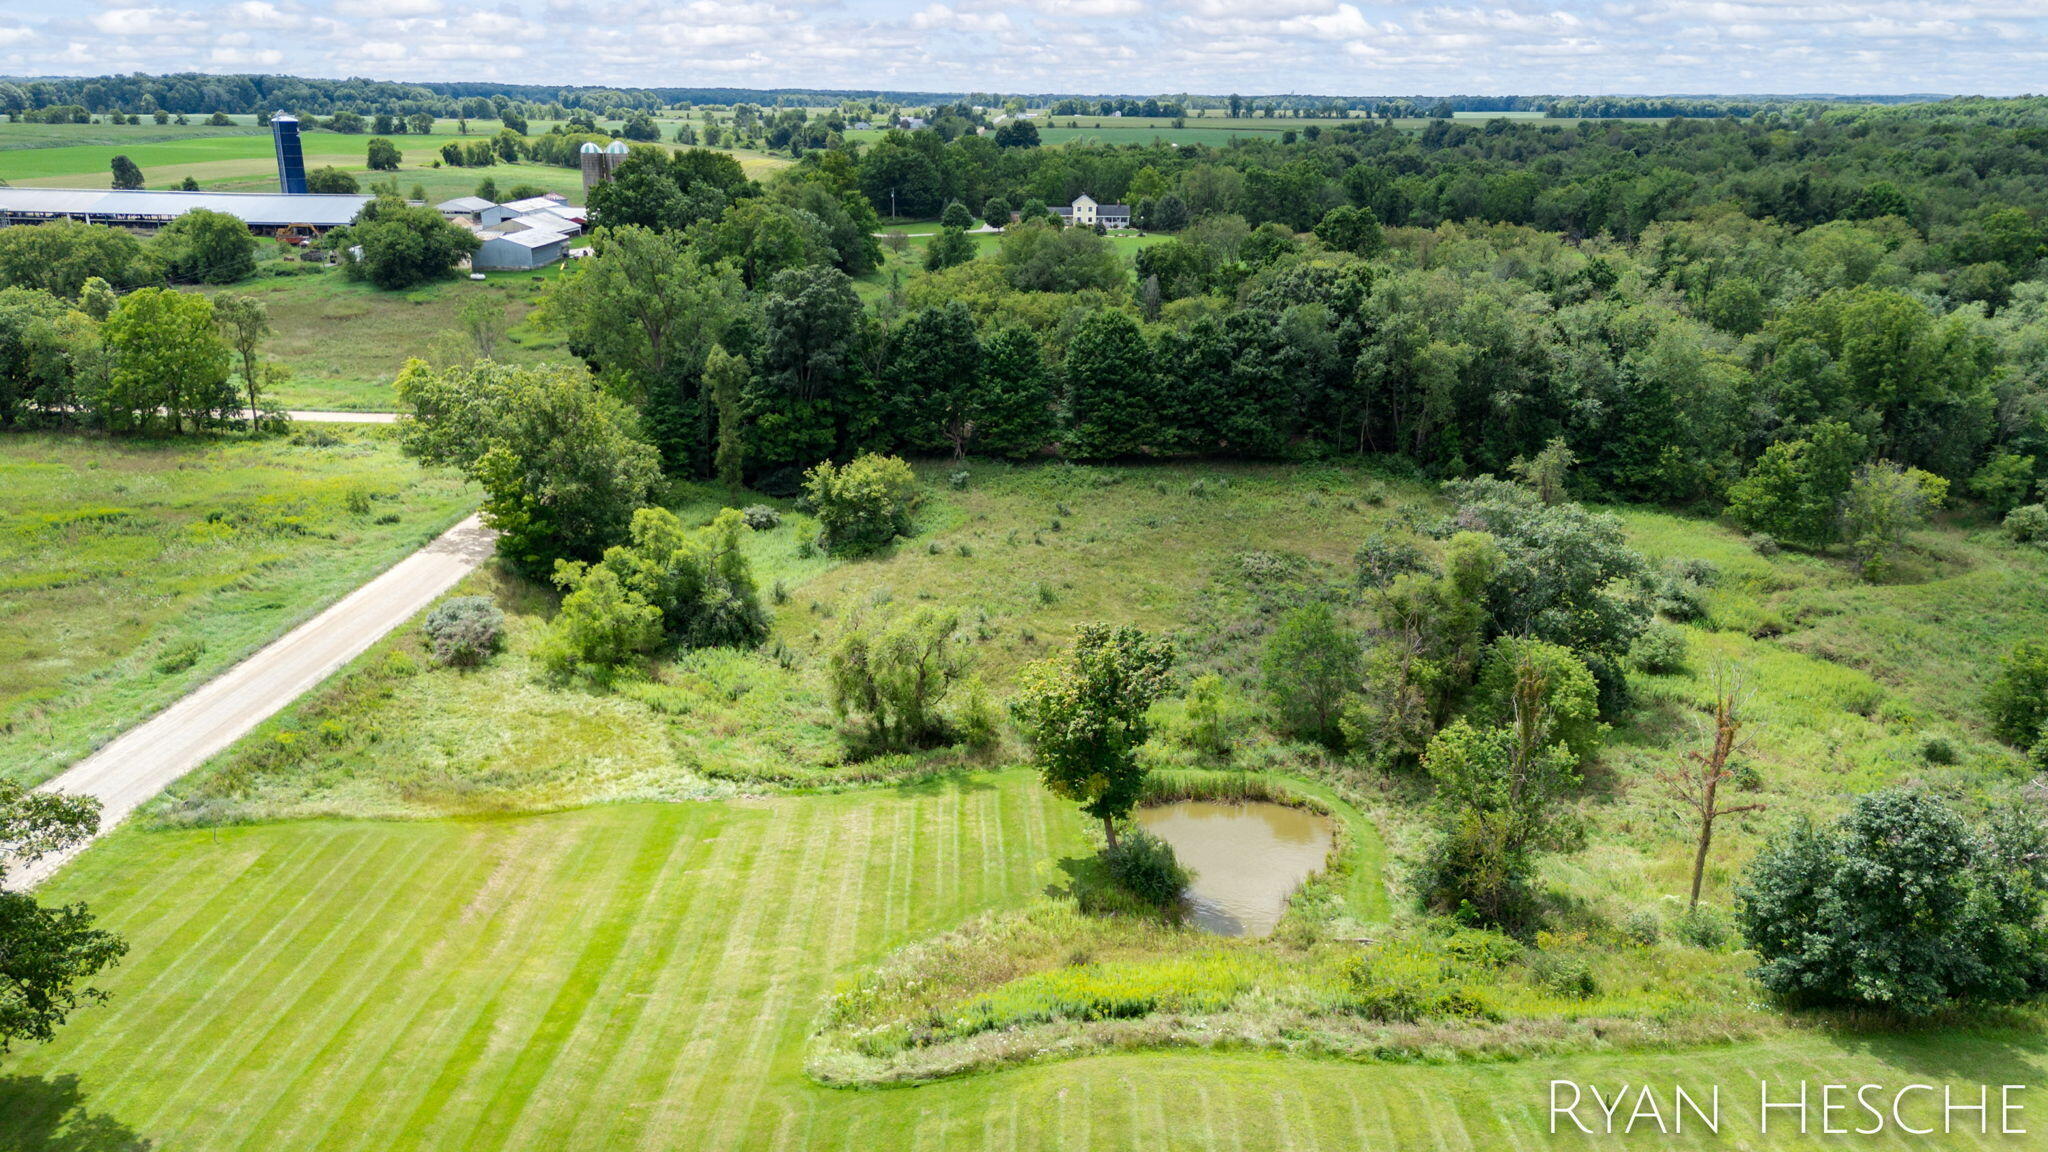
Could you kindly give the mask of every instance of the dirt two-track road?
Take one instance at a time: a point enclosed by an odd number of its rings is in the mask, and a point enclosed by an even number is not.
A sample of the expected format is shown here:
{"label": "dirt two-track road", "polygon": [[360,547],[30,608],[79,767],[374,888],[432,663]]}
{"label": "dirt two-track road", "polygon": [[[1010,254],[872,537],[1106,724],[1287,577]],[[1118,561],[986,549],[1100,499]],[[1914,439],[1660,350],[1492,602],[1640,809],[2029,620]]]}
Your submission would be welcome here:
{"label": "dirt two-track road", "polygon": [[[476,569],[492,552],[496,536],[474,514],[333,605],[41,786],[44,790],[96,796],[103,805],[100,830],[103,834],[178,778],[191,771],[348,663]],[[8,884],[17,888],[31,888],[84,848],[79,848],[9,870]]]}

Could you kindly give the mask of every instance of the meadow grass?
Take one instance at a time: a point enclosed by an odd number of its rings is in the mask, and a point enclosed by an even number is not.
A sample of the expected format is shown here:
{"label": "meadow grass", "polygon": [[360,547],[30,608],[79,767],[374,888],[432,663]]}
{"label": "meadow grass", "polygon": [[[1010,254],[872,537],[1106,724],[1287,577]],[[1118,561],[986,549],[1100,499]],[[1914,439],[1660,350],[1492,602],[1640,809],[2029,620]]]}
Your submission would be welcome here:
{"label": "meadow grass", "polygon": [[[112,1000],[82,1009],[52,1044],[20,1048],[0,1071],[0,1106],[17,1141],[144,1139],[179,1149],[844,1148],[1528,1149],[1609,1147],[1615,1138],[1547,1134],[1549,1080],[1725,1086],[1722,1132],[1650,1138],[1665,1149],[1756,1147],[1756,1079],[1959,1083],[2039,1083],[2048,1066],[2039,1032],[2020,1026],[1865,1032],[1811,1026],[1752,1041],[1666,1051],[1596,1050],[1535,1060],[1432,1063],[1286,1058],[1241,1049],[1120,1051],[877,1093],[828,1088],[804,1076],[805,1047],[831,993],[893,949],[974,917],[1036,900],[1054,863],[1083,849],[1081,818],[1014,773],[872,792],[726,803],[613,806],[539,817],[409,823],[336,821],[190,831],[125,830],[84,856],[49,887],[50,899],[85,899],[134,949],[104,981]],[[1771,1149],[1833,1148],[1840,1138],[1790,1134],[1774,1119]],[[1943,1149],[2020,1147],[1971,1129],[1941,1138]],[[1864,1139],[1869,1147],[1907,1148],[1906,1139]]]}
{"label": "meadow grass", "polygon": [[[762,650],[662,657],[610,694],[547,684],[531,660],[553,594],[488,567],[460,591],[493,593],[508,613],[508,650],[477,672],[431,668],[413,631],[403,629],[152,807],[150,820],[87,854],[52,891],[91,897],[139,943],[115,996],[21,1065],[31,1096],[74,1074],[95,1105],[140,1134],[193,1147],[274,1146],[313,1132],[329,1147],[693,1146],[1282,1147],[1581,1147],[1544,1133],[1549,1078],[1729,1085],[1729,1128],[1755,1131],[1741,1096],[1757,1077],[2028,1083],[2048,1051],[2032,1013],[1896,1031],[1770,1011],[1744,975],[1744,954],[1675,940],[1691,830],[1656,774],[1702,738],[1699,709],[1722,662],[1756,688],[1745,797],[1771,805],[1720,827],[1707,904],[1724,909],[1732,876],[1765,834],[1800,814],[1831,815],[1854,793],[1907,779],[1970,798],[2017,780],[2018,758],[1987,741],[1970,699],[2011,638],[2048,623],[2035,589],[2048,562],[1962,522],[1921,532],[1896,584],[1862,586],[1840,556],[1760,555],[1725,525],[1651,510],[1623,513],[1626,532],[1659,569],[1681,558],[1713,562],[1683,671],[1631,678],[1637,701],[1575,798],[1591,832],[1583,849],[1544,858],[1548,932],[1479,965],[1414,918],[1403,867],[1426,834],[1419,784],[1266,736],[1257,655],[1280,612],[1314,598],[1361,622],[1350,557],[1369,532],[1413,533],[1444,510],[1434,491],[1371,462],[1355,465],[1014,466],[929,460],[916,532],[876,557],[838,561],[807,545],[816,525],[796,510],[743,543],[776,619]],[[1341,818],[1339,866],[1304,887],[1271,941],[1225,942],[1144,919],[1077,915],[1071,886],[1090,848],[1087,820],[1040,789],[1005,746],[974,768],[954,752],[850,762],[825,696],[822,657],[847,619],[930,604],[956,608],[994,696],[1089,619],[1130,621],[1175,637],[1183,672],[1221,675],[1238,740],[1222,757],[1181,748],[1175,701],[1161,705],[1157,796],[1286,790]],[[1969,617],[1972,642],[1904,659],[1888,640],[1894,626]],[[755,496],[681,484],[670,501],[690,523]],[[836,1093],[813,1083],[933,1079],[912,1093]],[[367,825],[355,815],[443,818]]]}
{"label": "meadow grass", "polygon": [[30,784],[47,777],[360,584],[460,518],[475,502],[466,485],[444,473],[424,471],[401,456],[389,429],[338,429],[318,447],[279,439],[123,440],[72,434],[12,433],[0,438],[0,489],[9,493],[0,528],[0,774]]}
{"label": "meadow grass", "polygon": [[[296,274],[263,274],[242,283],[204,290],[207,294],[230,293],[254,297],[268,307],[273,331],[264,352],[290,370],[290,378],[272,391],[272,399],[287,408],[390,411],[399,407],[391,383],[407,359],[417,357],[440,363],[475,354],[457,318],[468,302],[480,296],[498,305],[510,325],[492,354],[501,363],[521,365],[572,361],[560,336],[527,323],[545,287],[562,272],[559,265],[537,271],[488,273],[485,282],[456,278],[434,281],[406,291],[387,291],[327,269]],[[292,264],[268,259],[259,268],[281,272]]]}

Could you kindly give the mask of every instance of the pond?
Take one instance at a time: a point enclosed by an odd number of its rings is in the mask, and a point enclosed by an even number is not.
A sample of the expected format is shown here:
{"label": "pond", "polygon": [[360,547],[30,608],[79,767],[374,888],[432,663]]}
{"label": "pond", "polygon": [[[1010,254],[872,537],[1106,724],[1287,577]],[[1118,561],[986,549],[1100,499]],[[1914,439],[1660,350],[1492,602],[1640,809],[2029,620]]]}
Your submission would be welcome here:
{"label": "pond", "polygon": [[1302,882],[1323,868],[1334,843],[1334,824],[1328,817],[1299,808],[1269,802],[1229,803],[1187,801],[1141,809],[1136,817],[1143,828],[1171,845],[1182,864],[1197,874],[1186,895],[1195,923],[1216,934],[1231,936],[1266,936],[1277,926],[1289,898]]}

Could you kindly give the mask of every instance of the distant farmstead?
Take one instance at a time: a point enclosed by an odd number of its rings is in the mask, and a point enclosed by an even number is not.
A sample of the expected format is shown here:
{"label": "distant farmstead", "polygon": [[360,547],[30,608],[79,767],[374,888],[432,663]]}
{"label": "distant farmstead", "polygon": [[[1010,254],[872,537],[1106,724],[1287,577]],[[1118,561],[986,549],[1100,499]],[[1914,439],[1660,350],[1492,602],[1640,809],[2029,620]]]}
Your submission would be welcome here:
{"label": "distant farmstead", "polygon": [[1070,207],[1057,207],[1050,209],[1068,224],[1083,227],[1130,228],[1132,216],[1130,206],[1118,204],[1101,204],[1084,194],[1075,199]]}
{"label": "distant farmstead", "polygon": [[288,230],[317,233],[347,225],[372,198],[363,195],[202,192],[0,187],[0,226],[70,220],[153,232],[188,212],[202,208],[239,218],[255,233],[269,235]]}
{"label": "distant farmstead", "polygon": [[587,210],[570,204],[557,193],[500,204],[475,196],[452,199],[435,205],[443,217],[473,230],[482,242],[470,265],[476,270],[519,270],[543,267],[571,254],[570,243],[583,232]]}

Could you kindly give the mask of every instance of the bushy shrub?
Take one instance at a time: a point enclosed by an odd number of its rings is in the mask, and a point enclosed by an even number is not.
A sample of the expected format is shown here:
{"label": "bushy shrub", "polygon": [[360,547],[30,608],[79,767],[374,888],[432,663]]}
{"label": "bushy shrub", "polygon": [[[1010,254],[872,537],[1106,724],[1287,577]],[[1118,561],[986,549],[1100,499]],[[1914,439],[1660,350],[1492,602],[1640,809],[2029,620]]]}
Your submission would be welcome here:
{"label": "bushy shrub", "polygon": [[502,638],[503,616],[491,598],[483,596],[464,596],[444,601],[429,611],[422,625],[433,658],[439,664],[458,667],[472,667],[482,663],[498,650]]}
{"label": "bushy shrub", "polygon": [[1923,761],[1931,765],[1951,765],[1957,763],[1958,755],[1954,743],[1946,734],[1930,733],[1922,737],[1920,744],[1920,756]]}
{"label": "bushy shrub", "polygon": [[970,478],[970,473],[964,470],[958,470],[949,474],[948,479],[949,487],[955,490],[963,490],[967,488]]}
{"label": "bushy shrub", "polygon": [[864,453],[842,467],[823,461],[806,474],[804,496],[822,526],[823,545],[836,554],[861,554],[881,549],[898,535],[909,535],[918,498],[916,478],[909,465],[898,457]]}
{"label": "bushy shrub", "polygon": [[1653,908],[1641,908],[1630,911],[1623,917],[1620,927],[1623,935],[1638,944],[1646,946],[1653,945],[1661,938],[1663,926],[1661,918]]}
{"label": "bushy shrub", "polygon": [[1687,557],[1675,561],[1669,569],[1674,578],[1703,587],[1712,587],[1718,582],[1720,574],[1718,566],[1709,560],[1697,557]]}
{"label": "bushy shrub", "polygon": [[1598,994],[1598,984],[1584,955],[1568,951],[1537,950],[1530,954],[1528,966],[1532,978],[1544,989],[1558,996],[1574,999],[1586,999]]}
{"label": "bushy shrub", "polygon": [[161,674],[171,674],[184,671],[192,667],[205,651],[204,641],[194,637],[188,637],[169,644],[158,654],[153,663],[154,670]]}
{"label": "bushy shrub", "polygon": [[653,648],[660,639],[662,612],[626,587],[614,570],[602,565],[591,567],[563,560],[558,562],[557,583],[570,590],[536,654],[543,668],[559,680],[578,676],[604,686],[610,684],[624,667]]}
{"label": "bushy shrub", "polygon": [[1751,863],[1738,894],[1741,933],[1759,961],[1754,975],[1768,990],[1799,1003],[1850,1005],[1920,1016],[1956,1003],[2001,1004],[2030,1000],[2048,985],[2048,933],[2041,921],[2048,890],[2048,831],[2031,812],[2009,808],[1983,828],[1974,828],[1943,800],[1921,792],[1893,789],[1860,797],[1851,811],[1829,828],[1801,822],[1770,841]]}
{"label": "bushy shrub", "polygon": [[1776,538],[1768,533],[1760,532],[1749,535],[1747,541],[1752,550],[1762,557],[1776,556],[1781,550],[1781,544]]}
{"label": "bushy shrub", "polygon": [[2021,641],[2007,656],[1985,697],[1986,708],[1991,717],[1993,729],[2000,739],[2022,749],[2030,747],[2048,728],[2048,640],[2030,639]]}
{"label": "bushy shrub", "polygon": [[1121,834],[1115,844],[1103,849],[1102,860],[1111,878],[1129,893],[1152,907],[1167,909],[1176,905],[1193,877],[1191,872],[1178,862],[1171,846],[1161,839],[1139,829],[1131,829]]}
{"label": "bushy shrub", "polygon": [[2015,508],[2004,518],[2004,530],[2015,542],[2048,544],[2048,505],[2034,504]]}
{"label": "bushy shrub", "polygon": [[758,531],[764,531],[774,529],[780,525],[783,515],[777,510],[766,505],[756,504],[746,507],[741,513],[743,520],[748,528]]}
{"label": "bushy shrub", "polygon": [[1656,610],[1670,619],[1682,622],[1696,621],[1707,615],[1701,584],[1677,575],[1664,577],[1658,584],[1653,597],[1653,603]]}
{"label": "bushy shrub", "polygon": [[1686,664],[1688,643],[1683,630],[1666,624],[1656,623],[1647,628],[1632,646],[1630,655],[1632,663],[1643,672],[1662,675],[1681,672]]}

